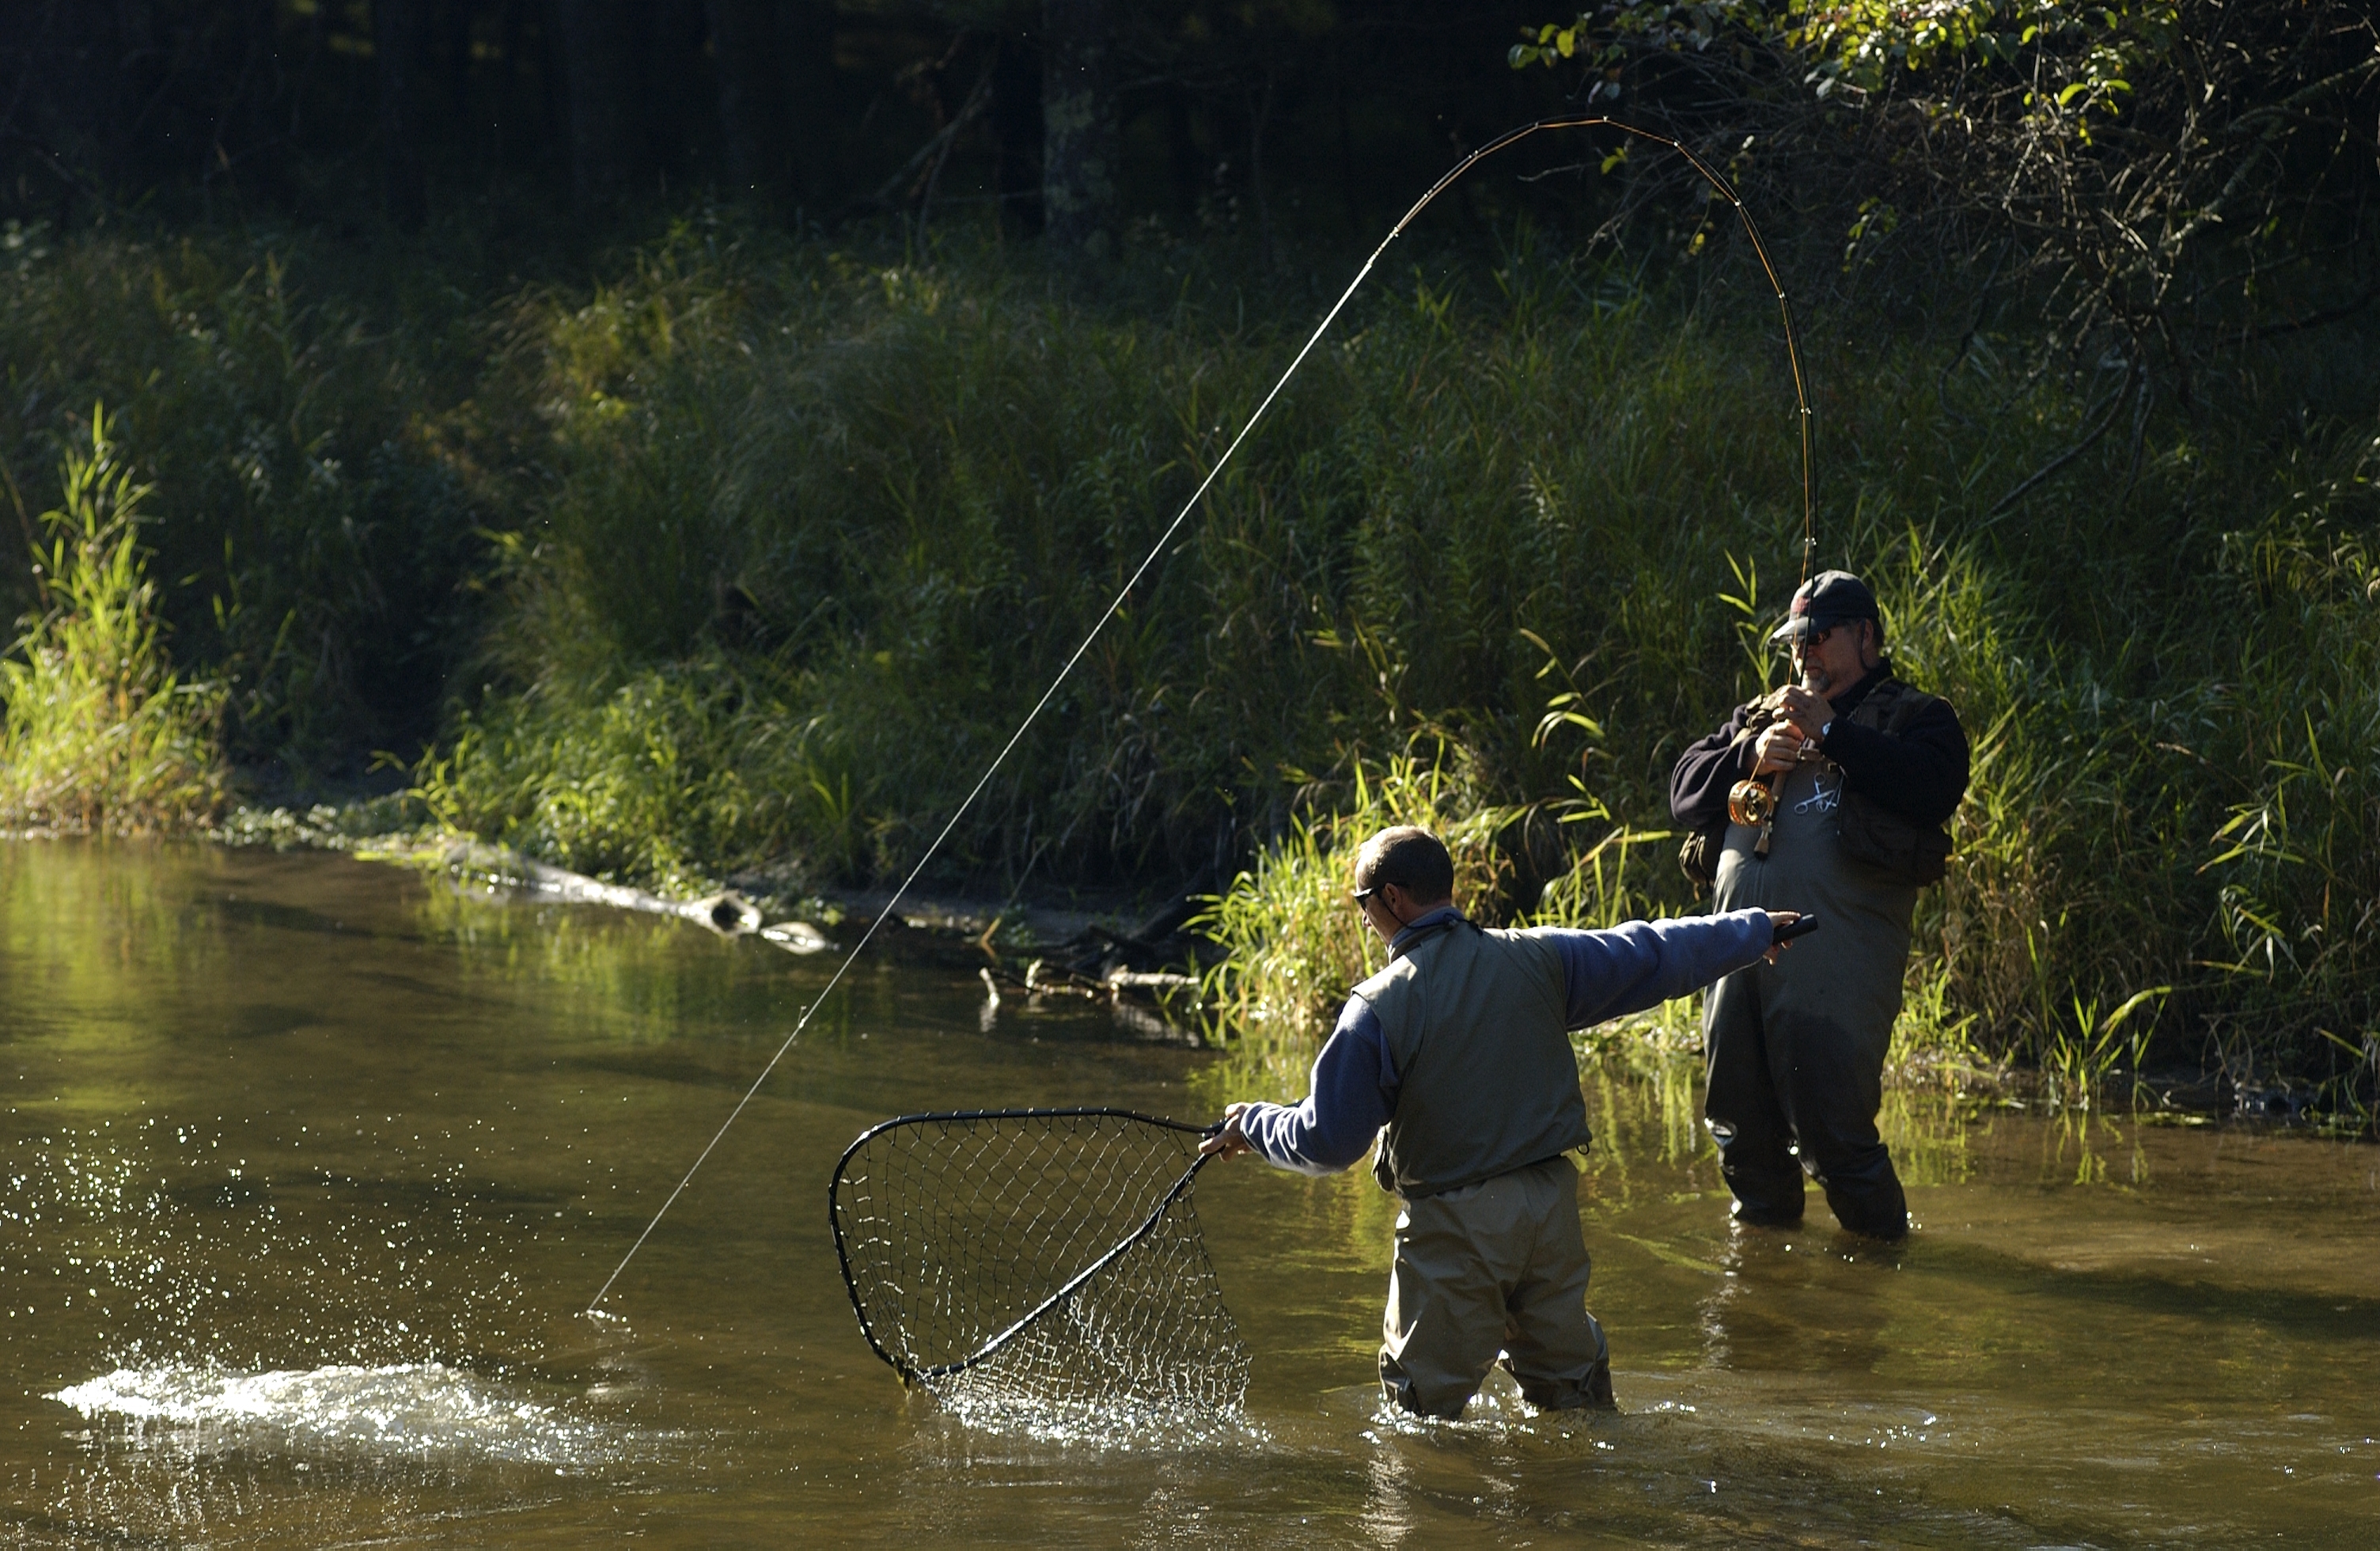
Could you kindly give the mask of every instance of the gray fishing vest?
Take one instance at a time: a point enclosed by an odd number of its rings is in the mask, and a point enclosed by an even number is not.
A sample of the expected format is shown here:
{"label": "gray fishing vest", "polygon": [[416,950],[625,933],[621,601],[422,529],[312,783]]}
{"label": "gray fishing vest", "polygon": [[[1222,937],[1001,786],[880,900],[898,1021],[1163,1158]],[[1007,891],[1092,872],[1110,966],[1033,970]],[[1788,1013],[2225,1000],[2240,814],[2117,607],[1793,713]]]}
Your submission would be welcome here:
{"label": "gray fishing vest", "polygon": [[1821,759],[1794,766],[1787,774],[1778,808],[1770,853],[1765,859],[1754,854],[1759,830],[1737,824],[1727,828],[1714,886],[1713,913],[1752,908],[1814,911],[1823,918],[1822,929],[1794,943],[1772,967],[1755,967],[1727,979],[1706,1003],[1706,1025],[1728,996],[1751,996],[1762,1029],[1786,1032],[1784,1048],[1803,1060],[1829,1059],[1813,1052],[1831,1047],[1794,1045],[1792,1030],[1839,1029],[1854,1048],[1881,1063],[1900,1006],[1919,886],[1853,860],[1846,816],[1852,809],[1845,776],[1833,763]]}
{"label": "gray fishing vest", "polygon": [[1424,937],[1386,968],[1354,988],[1379,1023],[1401,1090],[1374,1168],[1382,1188],[1408,1199],[1444,1193],[1559,1156],[1589,1142],[1578,1068],[1566,1033],[1567,979],[1557,947],[1525,932],[1484,929],[1457,919]]}

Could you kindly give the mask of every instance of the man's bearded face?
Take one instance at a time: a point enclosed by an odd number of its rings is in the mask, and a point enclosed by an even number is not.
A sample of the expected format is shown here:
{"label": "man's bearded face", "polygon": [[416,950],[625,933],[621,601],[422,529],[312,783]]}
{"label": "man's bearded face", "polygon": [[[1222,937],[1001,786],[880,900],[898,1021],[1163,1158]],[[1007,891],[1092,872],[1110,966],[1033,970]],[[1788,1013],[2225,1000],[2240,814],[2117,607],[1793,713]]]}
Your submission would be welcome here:
{"label": "man's bearded face", "polygon": [[1847,621],[1811,634],[1803,643],[1800,654],[1803,687],[1825,697],[1856,684],[1865,671],[1863,649],[1868,627],[1865,621]]}

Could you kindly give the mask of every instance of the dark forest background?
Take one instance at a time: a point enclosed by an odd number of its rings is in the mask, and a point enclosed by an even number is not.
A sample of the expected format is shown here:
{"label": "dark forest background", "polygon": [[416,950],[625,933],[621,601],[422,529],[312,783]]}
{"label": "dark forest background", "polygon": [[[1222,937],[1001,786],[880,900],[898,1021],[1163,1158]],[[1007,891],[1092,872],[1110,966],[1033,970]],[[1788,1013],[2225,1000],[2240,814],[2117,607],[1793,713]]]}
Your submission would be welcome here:
{"label": "dark forest background", "polygon": [[73,3],[23,0],[6,41],[6,212],[62,228],[131,206],[168,221],[270,215],[353,234],[380,220],[404,232],[494,202],[526,230],[574,217],[582,232],[613,227],[625,212],[706,194],[757,200],[781,220],[828,229],[870,214],[998,208],[1004,233],[1081,244],[1150,213],[1185,221],[1223,211],[1298,232],[1371,233],[1455,152],[1560,100],[1555,83],[1511,70],[1504,48],[1540,7],[1507,4],[1117,3],[1102,0],[838,5],[823,0],[440,0]]}
{"label": "dark forest background", "polygon": [[[454,458],[419,458],[419,397],[468,400],[504,306],[544,286],[582,286],[692,215],[759,237],[913,253],[948,231],[1051,269],[1058,294],[1114,299],[1130,236],[1245,244],[1225,286],[1273,298],[1289,248],[1327,265],[1377,234],[1456,153],[1529,113],[1560,106],[1561,84],[1510,67],[1504,48],[1530,9],[1511,5],[1115,4],[1103,0],[839,5],[823,0],[13,0],[0,37],[0,212],[17,263],[63,244],[187,244],[150,277],[220,298],[255,289],[291,357],[394,348],[406,386],[338,406],[336,439],[372,450],[373,515],[324,523],[249,511],[225,533],[160,532],[168,564],[194,581],[167,600],[185,650],[227,667],[247,685],[230,721],[236,753],[306,782],[360,770],[375,748],[420,745],[437,733],[452,672],[478,645],[487,549],[472,529],[513,526],[453,486]],[[95,393],[127,400],[97,358],[115,348],[64,316],[28,307],[14,372],[22,391],[1,432],[8,466],[37,486]],[[155,429],[144,402],[126,404],[148,468],[193,432],[212,469],[176,476],[181,494],[237,480],[216,439],[249,443],[290,405],[242,404],[231,427],[183,396]],[[1516,207],[1504,196],[1449,207],[1477,238]],[[356,361],[298,395],[310,403],[356,384]],[[201,505],[254,504],[235,490],[214,489]],[[9,576],[11,601],[32,602],[24,576]],[[226,394],[183,382],[224,413]],[[321,459],[297,457],[319,486]]]}
{"label": "dark forest background", "polygon": [[[685,891],[729,877],[787,895],[905,867],[1390,222],[1463,153],[1536,116],[1606,113],[1690,145],[1742,189],[1799,316],[1817,435],[1818,561],[1876,579],[1903,667],[1959,702],[1979,748],[1953,880],[1929,895],[1912,992],[1943,1038],[2104,1065],[2143,1032],[2301,1069],[2380,1061],[2380,34],[2349,0],[1949,0],[1941,6],[1202,0],[7,0],[0,27],[0,498],[38,552],[64,450],[107,433],[148,493],[136,531],[168,650],[249,799],[271,803],[409,787],[418,814],[583,870]],[[953,842],[941,880],[975,890],[1220,888],[1250,859],[1403,781],[1450,825],[1484,817],[1506,909],[1675,910],[1692,903],[1658,837],[1668,762],[1776,670],[1753,643],[1801,565],[1800,422],[1772,289],[1726,201],[1658,146],[1597,130],[1539,137],[1461,183],[1404,241]],[[71,609],[39,557],[0,574],[25,662]]]}

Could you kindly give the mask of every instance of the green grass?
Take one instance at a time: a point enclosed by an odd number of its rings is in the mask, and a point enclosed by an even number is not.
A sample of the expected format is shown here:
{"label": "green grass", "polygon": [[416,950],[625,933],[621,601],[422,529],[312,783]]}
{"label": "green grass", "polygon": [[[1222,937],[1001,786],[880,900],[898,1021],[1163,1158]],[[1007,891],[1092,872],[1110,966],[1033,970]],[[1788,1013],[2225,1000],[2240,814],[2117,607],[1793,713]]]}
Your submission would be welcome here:
{"label": "green grass", "polygon": [[1399,756],[1373,779],[1357,769],[1350,803],[1342,809],[1293,818],[1287,834],[1261,850],[1252,871],[1243,872],[1192,925],[1216,941],[1227,953],[1207,975],[1202,1000],[1226,1033],[1284,1032],[1293,1046],[1330,1026],[1349,987],[1383,966],[1386,952],[1351,903],[1353,860],[1364,838],[1398,823],[1420,825],[1445,840],[1456,864],[1456,899],[1475,914],[1498,915],[1512,870],[1497,842],[1515,816],[1482,804],[1457,753],[1442,748],[1430,763]]}
{"label": "green grass", "polygon": [[138,483],[110,440],[104,409],[92,409],[87,447],[68,447],[61,467],[62,504],[39,517],[45,541],[33,551],[42,603],[0,665],[0,826],[72,832],[137,833],[186,828],[211,819],[226,799],[226,772],[216,735],[225,694],[218,685],[178,680],[165,652],[140,527],[148,486]]}
{"label": "green grass", "polygon": [[637,672],[599,697],[536,694],[493,700],[477,711],[458,711],[450,740],[417,768],[415,791],[435,821],[455,831],[480,835],[576,871],[645,883],[666,894],[689,897],[710,891],[727,873],[776,862],[797,846],[812,870],[837,877],[865,875],[872,841],[852,794],[852,781],[799,708],[799,683],[787,683],[764,661],[740,661],[713,650],[693,660]]}
{"label": "green grass", "polygon": [[[355,771],[375,747],[417,747],[439,730],[444,674],[469,646],[479,594],[469,587],[485,545],[473,533],[496,515],[495,486],[514,465],[516,426],[472,414],[468,407],[492,339],[488,297],[468,296],[439,263],[371,255],[311,233],[212,230],[148,239],[96,233],[64,238],[10,223],[0,230],[0,460],[21,487],[45,471],[82,408],[103,399],[124,449],[171,518],[144,533],[160,587],[154,604],[180,656],[225,687],[225,740],[242,763],[276,762],[294,771]],[[0,608],[38,607],[22,573],[0,573]]]}

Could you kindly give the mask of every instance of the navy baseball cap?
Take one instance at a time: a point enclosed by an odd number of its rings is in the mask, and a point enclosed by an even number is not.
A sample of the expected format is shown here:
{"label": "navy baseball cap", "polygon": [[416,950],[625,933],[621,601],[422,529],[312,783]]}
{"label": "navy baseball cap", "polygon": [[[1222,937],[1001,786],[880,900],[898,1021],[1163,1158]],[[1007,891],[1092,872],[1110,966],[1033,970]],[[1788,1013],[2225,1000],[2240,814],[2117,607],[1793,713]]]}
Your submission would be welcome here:
{"label": "navy baseball cap", "polygon": [[1770,634],[1771,642],[1796,644],[1811,634],[1847,621],[1864,619],[1876,622],[1880,636],[1883,622],[1873,594],[1864,583],[1847,572],[1830,569],[1810,578],[1795,590],[1787,619]]}

